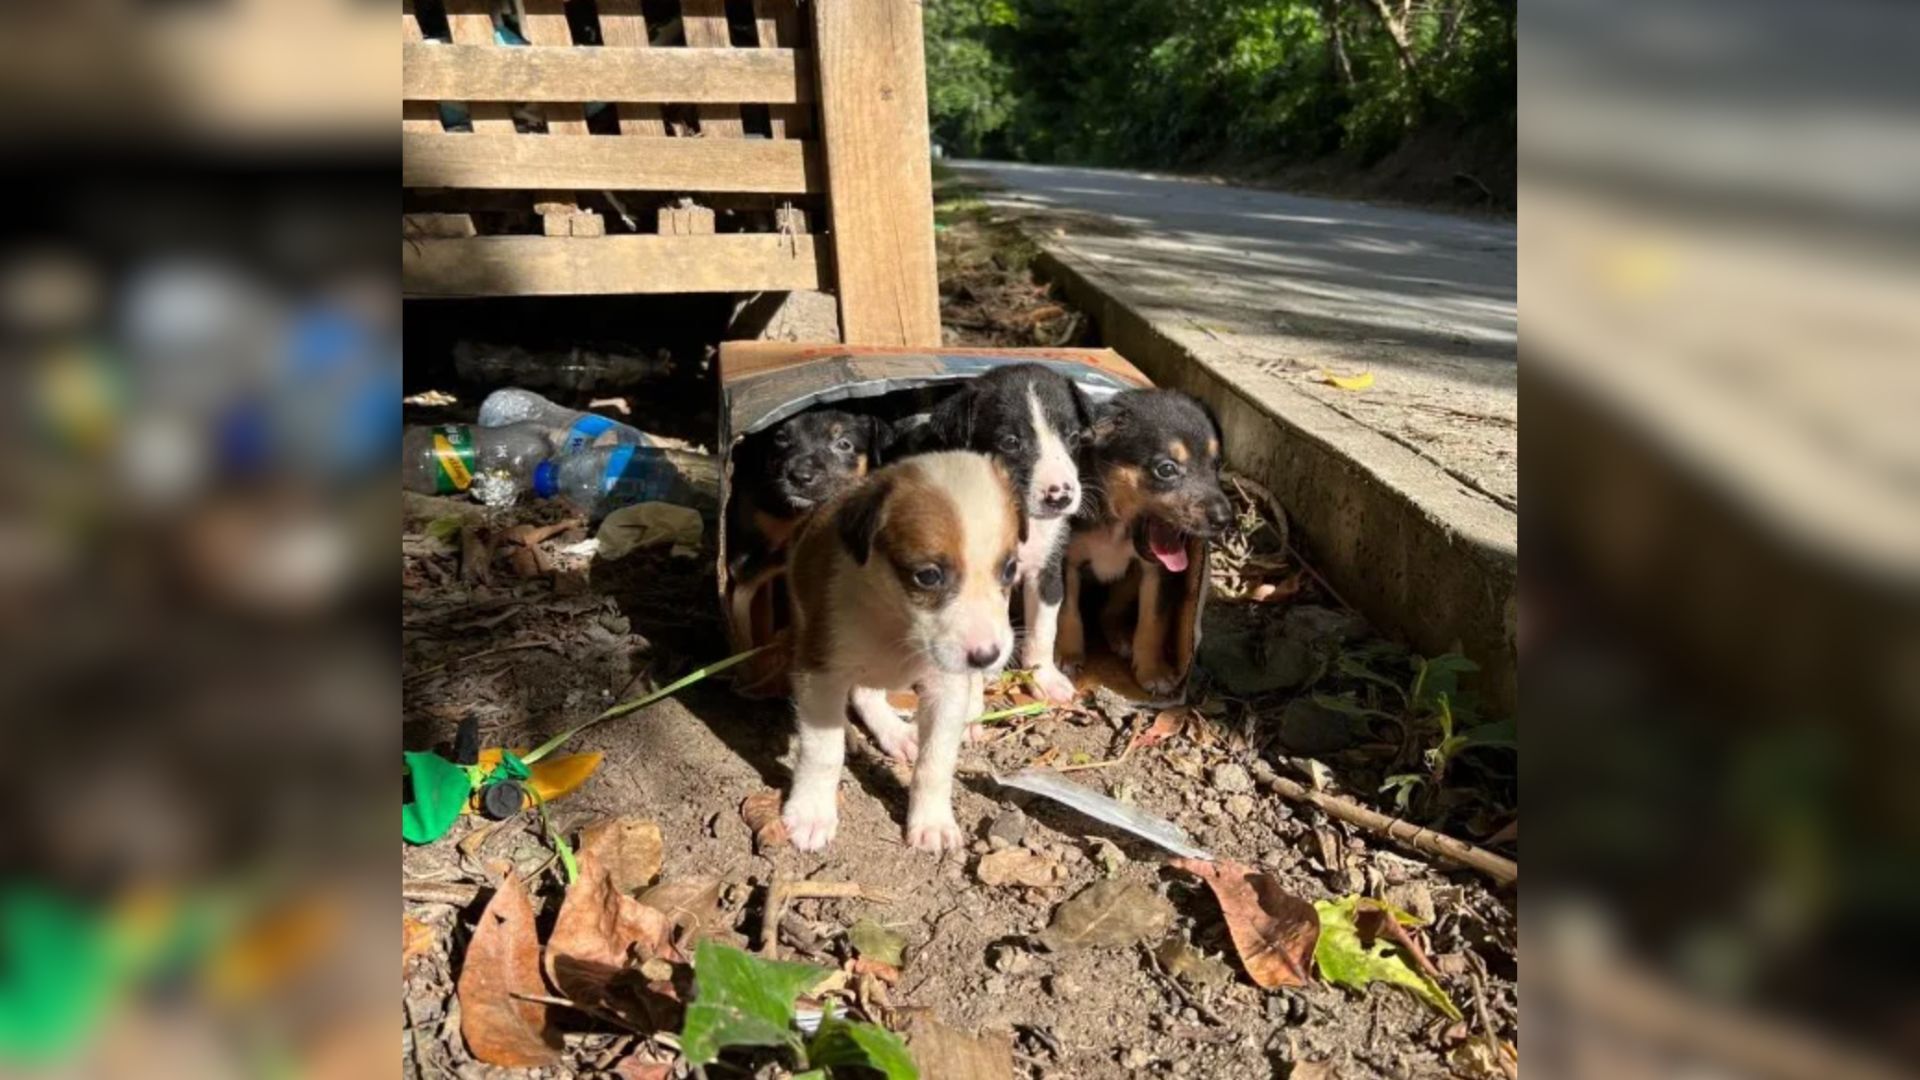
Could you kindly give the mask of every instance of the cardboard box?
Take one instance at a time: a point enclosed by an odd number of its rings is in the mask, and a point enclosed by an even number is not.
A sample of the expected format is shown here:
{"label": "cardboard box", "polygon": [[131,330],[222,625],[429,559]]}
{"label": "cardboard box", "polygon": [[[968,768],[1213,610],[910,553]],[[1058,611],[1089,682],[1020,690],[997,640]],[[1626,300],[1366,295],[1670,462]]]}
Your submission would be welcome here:
{"label": "cardboard box", "polygon": [[[1006,363],[1043,363],[1063,372],[1099,403],[1124,390],[1152,386],[1149,380],[1115,351],[1103,349],[882,348],[766,342],[731,342],[721,345],[719,357],[720,395],[718,444],[723,454],[718,564],[719,600],[735,652],[783,639],[789,620],[783,568],[746,583],[730,580],[727,526],[735,450],[741,440],[818,405],[877,412],[892,420],[926,410],[942,389]],[[1186,573],[1178,627],[1168,637],[1173,644],[1175,669],[1184,680],[1197,650],[1208,568],[1206,544],[1196,539]],[[758,696],[785,695],[785,649],[776,648],[746,664],[738,683],[743,692]],[[1120,691],[1138,693],[1123,665],[1108,656],[1104,664],[1089,656],[1089,669]],[[1090,607],[1087,625],[1090,651],[1099,640],[1099,612]],[[752,591],[750,596],[735,595],[740,588]]]}

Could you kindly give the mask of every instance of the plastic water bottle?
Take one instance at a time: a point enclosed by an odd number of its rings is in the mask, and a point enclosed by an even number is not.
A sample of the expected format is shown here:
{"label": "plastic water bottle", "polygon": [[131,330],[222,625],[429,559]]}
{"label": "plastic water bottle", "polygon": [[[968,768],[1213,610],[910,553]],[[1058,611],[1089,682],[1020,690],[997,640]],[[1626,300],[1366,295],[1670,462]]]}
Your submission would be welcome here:
{"label": "plastic water bottle", "polygon": [[478,418],[479,425],[488,428],[523,422],[538,424],[551,432],[550,439],[556,453],[570,455],[589,448],[611,446],[651,446],[651,441],[644,432],[629,425],[589,412],[568,409],[532,391],[518,388],[505,388],[489,394],[480,407]]}
{"label": "plastic water bottle", "polygon": [[519,491],[532,487],[536,467],[554,455],[545,427],[532,423],[519,423],[490,428],[465,425],[445,425],[407,428],[402,439],[403,487],[416,493],[447,495],[471,491],[477,499],[490,505],[510,505]]}
{"label": "plastic water bottle", "polygon": [[705,510],[713,507],[717,488],[717,470],[711,458],[648,447],[614,446],[597,448],[539,463],[532,475],[532,491],[541,498],[564,496],[596,519],[617,508],[644,502],[666,502]]}

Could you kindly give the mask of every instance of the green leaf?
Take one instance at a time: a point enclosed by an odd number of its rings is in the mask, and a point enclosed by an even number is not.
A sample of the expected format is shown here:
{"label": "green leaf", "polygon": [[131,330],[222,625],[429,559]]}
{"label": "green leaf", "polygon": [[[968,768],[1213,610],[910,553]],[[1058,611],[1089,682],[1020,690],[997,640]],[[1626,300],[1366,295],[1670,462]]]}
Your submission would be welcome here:
{"label": "green leaf", "polygon": [[877,1025],[842,1020],[829,1010],[823,1016],[819,1029],[807,1048],[807,1062],[814,1067],[837,1068],[843,1066],[861,1067],[879,1072],[889,1080],[918,1080],[918,1072],[905,1045],[899,1037]]}
{"label": "green leaf", "polygon": [[847,932],[848,939],[860,956],[870,960],[898,967],[903,963],[904,936],[883,926],[870,918],[861,918]]}
{"label": "green leaf", "polygon": [[402,805],[403,839],[414,844],[429,843],[443,836],[463,811],[472,790],[471,778],[465,769],[431,752],[407,752],[402,755],[412,782],[413,801]]}
{"label": "green leaf", "polygon": [[687,1011],[680,1038],[683,1053],[690,1064],[701,1065],[717,1060],[720,1049],[731,1046],[774,1046],[802,1050],[801,1040],[792,1027],[795,997],[830,973],[825,969],[807,964],[761,960],[738,949],[712,941],[702,941],[697,948],[694,962],[696,998]]}
{"label": "green leaf", "polygon": [[1319,913],[1321,931],[1315,949],[1315,961],[1320,973],[1328,982],[1362,991],[1373,982],[1379,981],[1406,988],[1452,1020],[1461,1020],[1463,1015],[1437,984],[1408,964],[1389,941],[1376,939],[1371,947],[1362,944],[1355,922],[1355,908],[1361,898],[1356,895],[1333,901],[1316,901],[1314,906]]}
{"label": "green leaf", "polygon": [[1376,717],[1392,720],[1397,718],[1392,714],[1382,710],[1369,708],[1359,705],[1349,694],[1333,695],[1317,693],[1311,696],[1314,703],[1330,711],[1361,719]]}
{"label": "green leaf", "polygon": [[578,863],[570,845],[559,831],[550,831],[549,836],[558,857],[564,869],[567,885],[571,886],[579,880]]}
{"label": "green leaf", "polygon": [[1465,730],[1457,737],[1463,740],[1462,750],[1476,747],[1518,749],[1517,722],[1510,718],[1479,725]]}

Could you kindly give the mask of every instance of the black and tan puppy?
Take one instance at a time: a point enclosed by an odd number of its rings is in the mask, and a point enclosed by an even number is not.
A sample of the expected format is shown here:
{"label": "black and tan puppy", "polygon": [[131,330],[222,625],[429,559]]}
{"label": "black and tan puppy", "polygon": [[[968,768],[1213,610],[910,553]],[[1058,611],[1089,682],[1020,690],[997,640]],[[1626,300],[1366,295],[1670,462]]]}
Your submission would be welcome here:
{"label": "black and tan puppy", "polygon": [[1018,557],[1025,632],[1019,663],[1032,670],[1035,682],[1043,697],[1063,703],[1074,698],[1074,684],[1056,665],[1055,650],[1058,622],[1064,594],[1063,563],[1070,519],[1082,506],[1082,487],[1076,457],[1094,418],[1094,406],[1085,393],[1068,377],[1040,364],[1015,364],[996,368],[969,381],[933,410],[925,424],[902,437],[902,449],[967,449],[993,456],[1007,470],[1020,494],[1030,524]]}
{"label": "black and tan puppy", "polygon": [[1220,427],[1210,411],[1187,394],[1165,390],[1133,390],[1114,396],[1095,423],[1086,456],[1089,504],[1074,525],[1065,567],[1065,604],[1060,622],[1059,651],[1062,666],[1078,665],[1085,657],[1085,636],[1080,608],[1081,577],[1090,573],[1100,583],[1118,583],[1138,564],[1138,615],[1130,637],[1123,634],[1111,641],[1116,652],[1129,659],[1140,687],[1155,695],[1171,692],[1179,681],[1166,653],[1167,633],[1182,591],[1169,586],[1171,577],[1188,571],[1191,538],[1211,538],[1232,523],[1233,514],[1218,480],[1223,451]]}
{"label": "black and tan puppy", "polygon": [[882,449],[891,435],[886,424],[876,418],[829,410],[816,410],[798,415],[743,440],[736,450],[728,512],[729,574],[734,588],[735,626],[744,628],[759,579],[782,564],[790,541],[807,514],[879,466]]}
{"label": "black and tan puppy", "polygon": [[911,727],[889,711],[861,717],[887,752],[916,761],[904,835],[909,846],[938,853],[965,844],[950,805],[958,748],[969,724],[982,713],[985,678],[1005,664],[1013,645],[1008,602],[1024,520],[1008,475],[993,459],[971,452],[924,454],[885,468],[819,510],[800,531],[788,564],[795,615],[791,678],[798,725],[793,783],[782,812],[793,844],[802,851],[823,849],[838,831],[836,792],[843,761],[848,704],[892,690],[915,689],[920,705]]}

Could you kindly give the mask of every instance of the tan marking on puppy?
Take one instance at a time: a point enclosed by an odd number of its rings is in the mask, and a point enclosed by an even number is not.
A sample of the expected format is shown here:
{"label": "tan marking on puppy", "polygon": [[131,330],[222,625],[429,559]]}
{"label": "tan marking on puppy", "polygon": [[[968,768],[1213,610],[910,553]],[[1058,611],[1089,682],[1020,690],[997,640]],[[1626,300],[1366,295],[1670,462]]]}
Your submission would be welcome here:
{"label": "tan marking on puppy", "polygon": [[1161,593],[1168,583],[1161,567],[1142,561],[1140,565],[1139,603],[1132,644],[1132,666],[1136,679],[1148,694],[1158,696],[1170,693],[1178,682],[1166,656],[1167,613],[1162,610]]}
{"label": "tan marking on puppy", "polygon": [[1136,466],[1115,464],[1108,469],[1105,477],[1107,505],[1112,521],[1130,526],[1138,514],[1145,499],[1142,471]]}
{"label": "tan marking on puppy", "polygon": [[1183,464],[1189,462],[1191,458],[1190,450],[1183,441],[1176,439],[1169,441],[1167,445],[1169,456]]}
{"label": "tan marking on puppy", "polygon": [[855,476],[865,477],[870,471],[870,460],[868,455],[864,453],[856,454],[855,465]]}
{"label": "tan marking on puppy", "polygon": [[951,810],[952,776],[967,724],[980,714],[986,674],[1004,665],[1013,647],[1008,598],[1021,520],[1016,494],[1006,473],[983,454],[952,452],[920,456],[879,471],[817,512],[796,541],[791,566],[796,640],[793,685],[799,727],[793,785],[783,814],[796,848],[818,850],[838,831],[835,794],[844,753],[845,715],[850,699],[884,742],[904,757],[906,738],[873,708],[877,691],[917,689],[921,700],[906,834],[909,845],[937,852],[965,844]]}
{"label": "tan marking on puppy", "polygon": [[1216,438],[1209,438],[1207,445],[1207,455],[1209,460],[1217,460],[1220,455],[1220,441]]}

